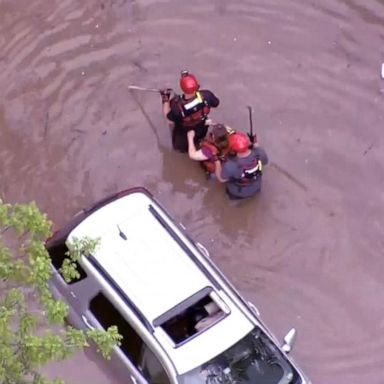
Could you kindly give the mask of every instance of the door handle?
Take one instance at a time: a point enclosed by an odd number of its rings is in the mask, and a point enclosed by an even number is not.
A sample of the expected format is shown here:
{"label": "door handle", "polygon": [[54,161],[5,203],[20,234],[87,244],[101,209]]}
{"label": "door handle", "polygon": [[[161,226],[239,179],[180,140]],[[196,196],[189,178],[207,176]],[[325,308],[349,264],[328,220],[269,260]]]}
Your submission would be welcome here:
{"label": "door handle", "polygon": [[257,316],[260,316],[260,313],[257,307],[250,301],[248,301],[248,304],[253,311]]}
{"label": "door handle", "polygon": [[95,330],[95,327],[91,325],[87,317],[83,314],[82,313],[81,317],[83,321],[87,328],[91,330]]}
{"label": "door handle", "polygon": [[208,251],[201,243],[197,242],[196,245],[198,249],[202,252],[205,257],[209,258],[210,256],[209,252]]}

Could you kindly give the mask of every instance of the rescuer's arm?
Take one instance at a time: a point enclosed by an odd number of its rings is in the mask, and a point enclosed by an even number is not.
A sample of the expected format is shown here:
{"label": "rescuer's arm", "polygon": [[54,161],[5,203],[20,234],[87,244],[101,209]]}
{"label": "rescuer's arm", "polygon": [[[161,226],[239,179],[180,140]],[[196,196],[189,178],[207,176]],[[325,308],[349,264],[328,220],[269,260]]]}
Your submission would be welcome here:
{"label": "rescuer's arm", "polygon": [[219,182],[224,183],[228,181],[227,179],[222,178],[222,166],[220,161],[218,160],[216,161],[215,162],[215,173],[216,177]]}
{"label": "rescuer's arm", "polygon": [[161,90],[160,93],[162,101],[162,108],[164,117],[170,122],[174,123],[174,119],[170,118],[171,114],[170,97],[171,93],[170,89],[163,89],[165,90]]}
{"label": "rescuer's arm", "polygon": [[189,158],[193,160],[200,161],[208,160],[208,157],[203,154],[201,150],[197,150],[194,141],[195,134],[194,130],[191,130],[187,132],[188,144],[188,152]]}

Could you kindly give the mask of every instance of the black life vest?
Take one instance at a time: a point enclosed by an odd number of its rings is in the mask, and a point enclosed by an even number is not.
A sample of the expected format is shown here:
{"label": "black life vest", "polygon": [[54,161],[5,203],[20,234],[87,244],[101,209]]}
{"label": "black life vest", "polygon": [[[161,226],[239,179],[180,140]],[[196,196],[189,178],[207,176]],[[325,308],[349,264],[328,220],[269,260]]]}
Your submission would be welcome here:
{"label": "black life vest", "polygon": [[240,186],[245,186],[249,185],[259,178],[262,174],[262,163],[259,156],[258,155],[253,153],[251,156],[253,157],[248,161],[250,162],[245,165],[239,165],[242,171],[241,177],[238,179],[236,179],[236,184]]}
{"label": "black life vest", "polygon": [[196,97],[192,99],[185,100],[183,97],[179,96],[174,101],[181,114],[182,118],[182,125],[186,127],[193,127],[197,125],[206,119],[210,111],[210,107],[208,103],[200,92],[196,92]]}

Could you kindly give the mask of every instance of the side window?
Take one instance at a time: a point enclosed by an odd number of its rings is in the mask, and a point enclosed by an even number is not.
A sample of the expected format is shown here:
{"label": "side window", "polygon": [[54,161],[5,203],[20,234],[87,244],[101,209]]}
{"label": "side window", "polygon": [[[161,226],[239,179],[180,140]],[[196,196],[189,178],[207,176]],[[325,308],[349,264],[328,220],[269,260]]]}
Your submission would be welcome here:
{"label": "side window", "polygon": [[152,351],[144,344],[143,347],[143,352],[140,367],[142,373],[149,383],[154,384],[169,384],[170,382],[168,377],[165,371],[160,362],[156,357]]}
{"label": "side window", "polygon": [[120,348],[147,380],[150,384],[169,384],[170,382],[165,371],[160,362],[151,350],[146,345],[141,338],[109,300],[101,291],[90,301],[90,310],[105,330],[110,326],[116,325],[119,333],[123,337]]}
{"label": "side window", "polygon": [[[61,274],[61,273],[60,269],[65,259],[69,257],[67,256],[68,248],[64,242],[60,243],[48,248],[48,252],[50,256],[52,264],[57,271]],[[76,262],[76,266],[80,276],[81,277],[73,279],[67,284],[72,284],[80,281],[87,277],[86,273],[80,265],[80,264]]]}
{"label": "side window", "polygon": [[119,334],[123,336],[120,347],[126,356],[137,366],[139,365],[141,350],[142,350],[143,342],[139,335],[136,332],[127,322],[119,312],[107,298],[100,292],[90,301],[90,309],[95,317],[103,327],[105,329],[113,325],[117,326]]}

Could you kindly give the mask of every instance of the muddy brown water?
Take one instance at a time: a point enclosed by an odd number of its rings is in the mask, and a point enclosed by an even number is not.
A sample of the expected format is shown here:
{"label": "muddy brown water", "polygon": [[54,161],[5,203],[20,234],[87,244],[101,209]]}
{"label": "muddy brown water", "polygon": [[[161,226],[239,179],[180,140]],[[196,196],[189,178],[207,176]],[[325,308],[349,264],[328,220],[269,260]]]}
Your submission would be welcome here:
{"label": "muddy brown water", "polygon": [[[195,239],[205,244],[218,264],[247,298],[257,304],[265,320],[280,339],[291,326],[295,326],[300,334],[292,354],[314,383],[339,384],[384,383],[384,222],[384,157],[382,133],[383,121],[384,80],[380,78],[380,68],[384,58],[384,0],[236,0],[188,1],[66,0],[54,1],[0,0],[0,193],[7,201],[22,202],[35,200],[59,227],[80,209],[109,193],[137,185],[148,187],[177,220],[183,222]],[[205,180],[197,165],[171,149],[169,134],[160,111],[160,98],[154,94],[135,93],[135,99],[126,87],[130,84],[154,87],[165,86],[177,87],[178,70],[186,67],[195,72],[203,86],[214,90],[223,102],[212,118],[243,130],[248,130],[246,104],[253,104],[256,131],[272,162],[265,170],[262,195],[252,200],[235,205],[226,199],[222,186]],[[120,383],[92,353],[52,366],[49,370],[73,383]]]}

